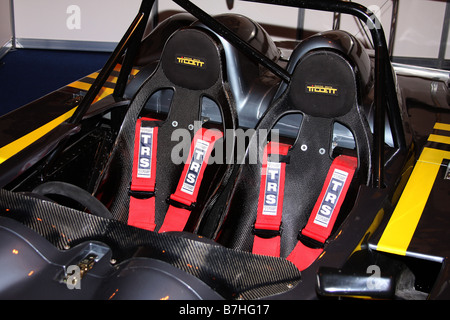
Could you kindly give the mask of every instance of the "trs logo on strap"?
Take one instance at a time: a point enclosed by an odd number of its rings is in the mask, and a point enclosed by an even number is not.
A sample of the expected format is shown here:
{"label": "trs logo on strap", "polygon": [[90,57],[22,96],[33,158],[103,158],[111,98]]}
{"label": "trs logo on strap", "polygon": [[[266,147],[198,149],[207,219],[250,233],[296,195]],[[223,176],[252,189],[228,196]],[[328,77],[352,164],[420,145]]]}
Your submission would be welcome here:
{"label": "trs logo on strap", "polygon": [[319,210],[314,220],[314,223],[326,228],[328,225],[343,188],[348,176],[347,172],[337,169],[335,169],[322,202]]}
{"label": "trs logo on strap", "polygon": [[141,127],[140,132],[139,158],[138,165],[137,177],[142,178],[151,178],[151,167],[153,136],[153,127]]}
{"label": "trs logo on strap", "polygon": [[273,162],[268,162],[267,165],[266,181],[263,210],[262,215],[276,215],[277,212],[279,193],[280,174],[281,168],[281,163]]}
{"label": "trs logo on strap", "polygon": [[191,195],[194,193],[196,182],[197,184],[198,176],[202,167],[204,158],[209,146],[208,142],[198,139],[196,142],[190,164],[183,183],[181,190],[186,193]]}

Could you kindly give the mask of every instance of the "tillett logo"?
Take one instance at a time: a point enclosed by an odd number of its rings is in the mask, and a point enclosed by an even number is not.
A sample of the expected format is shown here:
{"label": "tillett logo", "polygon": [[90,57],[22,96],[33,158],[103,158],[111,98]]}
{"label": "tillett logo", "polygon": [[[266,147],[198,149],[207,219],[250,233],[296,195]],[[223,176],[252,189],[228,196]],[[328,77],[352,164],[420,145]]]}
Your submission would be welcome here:
{"label": "tillett logo", "polygon": [[322,94],[336,96],[338,95],[338,88],[332,87],[334,86],[325,85],[311,84],[307,84],[306,88],[306,92],[309,93],[318,94]]}
{"label": "tillett logo", "polygon": [[199,68],[205,68],[206,66],[205,61],[203,61],[200,59],[186,56],[182,55],[178,55],[180,56],[176,56],[176,63],[184,65],[187,65]]}

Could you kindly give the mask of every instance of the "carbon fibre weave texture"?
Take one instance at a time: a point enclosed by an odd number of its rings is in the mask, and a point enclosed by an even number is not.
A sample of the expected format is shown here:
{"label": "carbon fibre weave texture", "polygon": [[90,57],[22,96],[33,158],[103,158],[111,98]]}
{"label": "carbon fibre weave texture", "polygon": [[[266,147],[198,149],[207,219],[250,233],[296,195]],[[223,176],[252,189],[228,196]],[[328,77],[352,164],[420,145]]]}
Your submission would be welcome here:
{"label": "carbon fibre weave texture", "polygon": [[285,259],[255,255],[245,252],[229,249],[218,245],[195,240],[171,234],[161,234],[140,229],[129,226],[116,220],[109,220],[72,209],[50,202],[0,189],[0,215],[17,220],[41,235],[58,248],[62,250],[86,241],[100,241],[111,247],[115,259],[120,262],[133,257],[140,252],[140,256],[145,256],[164,261],[200,279],[227,299],[257,299],[281,293],[296,285],[300,280],[300,273],[295,266]]}

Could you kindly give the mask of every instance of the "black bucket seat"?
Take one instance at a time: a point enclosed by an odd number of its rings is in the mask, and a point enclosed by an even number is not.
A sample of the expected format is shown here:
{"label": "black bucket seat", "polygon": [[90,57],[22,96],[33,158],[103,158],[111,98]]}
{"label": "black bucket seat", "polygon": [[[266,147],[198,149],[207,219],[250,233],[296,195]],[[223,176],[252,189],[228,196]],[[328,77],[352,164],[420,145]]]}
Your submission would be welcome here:
{"label": "black bucket seat", "polygon": [[[226,129],[235,129],[237,125],[235,104],[225,76],[225,57],[221,43],[213,34],[205,30],[192,27],[178,30],[167,41],[156,69],[135,94],[125,117],[108,164],[97,192],[97,197],[108,207],[115,219],[126,222],[129,218],[131,197],[140,200],[144,198],[153,198],[155,215],[154,220],[156,232],[161,226],[170,205],[189,210],[190,217],[186,229],[193,230],[199,218],[208,207],[208,203],[213,202],[216,194],[231,172],[231,164],[217,162],[207,166],[197,199],[190,204],[167,199],[175,192],[188,157],[187,152],[196,130],[205,129],[217,130],[224,133]],[[158,129],[157,139],[153,142],[157,145],[156,156],[155,186],[153,191],[148,193],[130,189],[132,179],[136,125],[139,120],[143,127]],[[201,117],[203,98],[212,100],[220,111],[222,123],[211,123]],[[147,108],[149,99],[163,91],[167,92],[159,97],[171,99],[168,114],[155,113]],[[187,147],[185,141],[181,141],[188,136]],[[223,133],[221,140],[225,146]]]}
{"label": "black bucket seat", "polygon": [[[357,166],[351,187],[354,192],[360,184],[368,184],[371,165],[372,133],[362,105],[363,98],[370,83],[370,67],[369,58],[365,50],[353,36],[341,31],[334,31],[314,36],[298,45],[292,55],[287,69],[291,74],[291,81],[281,86],[280,93],[259,122],[256,132],[249,145],[246,161],[236,182],[232,197],[227,209],[226,218],[218,233],[217,241],[228,247],[251,252],[253,250],[255,237],[269,238],[280,237],[280,256],[287,258],[299,241],[299,232],[304,228],[319,197],[331,165],[337,157],[346,153],[356,159]],[[287,153],[281,152],[276,161],[285,164],[284,193],[282,207],[282,220],[277,230],[256,230],[255,225],[261,193],[261,176],[263,169],[262,155],[267,144],[274,136],[270,133],[282,117],[299,113],[302,122],[298,124],[298,135],[285,141],[279,136],[279,142],[288,147]],[[333,139],[337,123],[351,131],[355,145],[354,149],[339,148]],[[257,163],[249,163],[251,154],[257,150],[260,156]],[[346,201],[352,205],[351,191],[349,191]],[[307,245],[314,248],[315,241],[311,241]],[[302,238],[303,243],[309,242],[306,236]]]}

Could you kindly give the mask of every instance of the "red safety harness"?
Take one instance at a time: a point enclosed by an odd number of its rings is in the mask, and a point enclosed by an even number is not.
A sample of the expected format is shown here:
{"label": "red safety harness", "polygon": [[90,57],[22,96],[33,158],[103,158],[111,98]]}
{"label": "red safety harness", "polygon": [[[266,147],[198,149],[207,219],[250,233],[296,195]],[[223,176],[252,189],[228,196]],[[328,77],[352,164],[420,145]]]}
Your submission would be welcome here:
{"label": "red safety harness", "polygon": [[182,174],[175,192],[169,198],[169,207],[163,224],[158,232],[177,231],[182,231],[184,228],[189,217],[190,213],[195,205],[196,201],[208,160],[214,147],[214,143],[223,136],[222,131],[200,128],[195,134],[191,144],[188,160],[185,164]]}
{"label": "red safety harness", "polygon": [[[307,246],[299,240],[294,249],[287,258],[292,262],[302,271],[312,264],[323,251],[323,246],[330,235],[339,212],[357,167],[357,158],[343,155],[335,158],[326,177],[322,190],[306,225],[299,233],[299,238],[318,244],[317,249]],[[274,256],[280,256],[280,245],[283,195],[284,190],[285,168],[286,164],[282,162],[276,163],[267,160],[267,155],[265,150],[262,172],[257,218],[254,229],[253,253]],[[278,144],[279,155],[286,155],[290,146]],[[267,207],[268,194],[271,205]],[[278,194],[269,193],[276,190]],[[268,173],[268,168],[273,171]]]}
{"label": "red safety harness", "polygon": [[142,121],[155,121],[154,119],[146,118],[139,118],[136,123],[134,153],[131,185],[129,190],[130,200],[128,223],[130,225],[153,231],[156,227],[155,222],[155,197],[154,197],[156,177],[157,141],[158,127],[142,127]]}
{"label": "red safety harness", "polygon": [[[257,217],[253,230],[254,238],[253,253],[258,254],[276,256],[280,256],[280,242],[284,188],[285,171],[286,163],[283,156],[287,156],[290,146],[285,144],[269,142],[264,149],[260,188],[260,194],[258,202]],[[271,159],[270,155],[278,155],[278,162]]]}
{"label": "red safety harness", "polygon": [[[139,118],[136,124],[132,180],[130,188],[130,203],[128,224],[141,228],[153,231],[156,227],[155,220],[155,191],[157,156],[157,141],[158,127],[152,127],[142,126],[143,121],[156,121],[149,118]],[[195,134],[191,144],[188,159],[184,166],[176,191],[168,199],[169,207],[159,232],[176,231],[182,231],[195,205],[205,170],[216,140],[223,136],[222,131],[200,128]]]}

